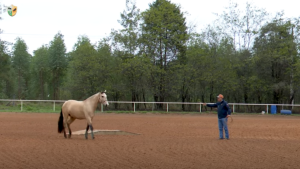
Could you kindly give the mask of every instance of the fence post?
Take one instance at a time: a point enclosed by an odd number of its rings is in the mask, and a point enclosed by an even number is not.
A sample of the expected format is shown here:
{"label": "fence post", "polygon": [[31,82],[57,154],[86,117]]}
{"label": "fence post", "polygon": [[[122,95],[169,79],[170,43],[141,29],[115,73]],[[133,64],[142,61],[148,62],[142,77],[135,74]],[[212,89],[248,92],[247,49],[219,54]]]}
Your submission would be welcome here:
{"label": "fence post", "polygon": [[200,109],[199,107],[200,110],[200,114],[202,111],[202,104],[200,102]]}
{"label": "fence post", "polygon": [[101,112],[103,112],[103,104],[101,104]]}
{"label": "fence post", "polygon": [[152,105],[152,113],[154,109],[154,102]]}
{"label": "fence post", "polygon": [[235,113],[235,105],[233,103],[233,113]]}
{"label": "fence post", "polygon": [[167,113],[168,111],[168,102],[167,104]]}
{"label": "fence post", "polygon": [[134,103],[134,113],[135,111],[135,101]]}
{"label": "fence post", "polygon": [[21,99],[21,111],[23,111],[23,101]]}
{"label": "fence post", "polygon": [[53,110],[55,113],[55,101],[52,103],[54,103],[53,106]]}
{"label": "fence post", "polygon": [[265,106],[267,106],[266,110],[267,108],[267,115],[268,113],[268,105]]}

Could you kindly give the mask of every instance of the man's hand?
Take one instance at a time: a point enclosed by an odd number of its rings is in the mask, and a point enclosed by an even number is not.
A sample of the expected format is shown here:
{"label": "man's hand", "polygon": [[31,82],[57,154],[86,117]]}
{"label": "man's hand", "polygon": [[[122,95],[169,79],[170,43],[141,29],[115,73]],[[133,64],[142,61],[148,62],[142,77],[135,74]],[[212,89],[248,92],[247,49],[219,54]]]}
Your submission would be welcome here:
{"label": "man's hand", "polygon": [[231,115],[227,115],[226,118],[229,118],[230,116]]}
{"label": "man's hand", "polygon": [[208,104],[204,103],[203,102],[203,106],[206,106]]}

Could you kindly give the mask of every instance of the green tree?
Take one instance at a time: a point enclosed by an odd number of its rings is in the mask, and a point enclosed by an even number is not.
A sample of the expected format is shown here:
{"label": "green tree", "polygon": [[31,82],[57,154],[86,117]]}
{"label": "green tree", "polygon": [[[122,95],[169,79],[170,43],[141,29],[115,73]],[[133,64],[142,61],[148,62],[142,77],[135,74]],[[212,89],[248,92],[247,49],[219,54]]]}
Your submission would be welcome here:
{"label": "green tree", "polygon": [[68,79],[68,87],[71,89],[72,97],[77,99],[79,98],[81,99],[86,97],[92,94],[96,89],[95,90],[96,84],[95,86],[97,76],[94,70],[96,70],[94,66],[95,65],[97,64],[96,57],[96,51],[95,47],[91,44],[89,39],[85,36],[80,36],[82,37],[79,37],[77,42],[74,47],[74,50],[70,53],[71,61],[69,64]]}
{"label": "green tree", "polygon": [[237,62],[234,63],[234,68],[237,74],[237,81],[241,89],[236,89],[240,92],[235,92],[233,95],[235,102],[249,102],[250,96],[250,87],[249,80],[253,73],[250,63],[251,63],[253,42],[258,35],[261,28],[267,21],[269,15],[265,9],[259,8],[248,2],[246,2],[244,10],[241,10],[240,5],[237,3],[230,1],[229,5],[221,14],[217,14],[218,18],[214,24],[218,27],[218,31],[222,32],[222,36],[231,37],[233,41],[235,52],[235,57]]}
{"label": "green tree", "polygon": [[41,47],[34,51],[34,55],[32,58],[31,65],[31,69],[32,79],[31,77],[32,85],[32,90],[31,94],[32,94],[34,98],[45,99],[46,99],[46,97],[49,93],[49,91],[47,91],[47,86],[49,85],[50,81],[49,81],[51,70],[49,67],[49,56],[48,49],[47,45],[42,45]]}
{"label": "green tree", "polygon": [[220,14],[215,14],[219,17],[215,23],[225,35],[228,35],[233,38],[233,42],[237,50],[238,51],[251,50],[255,37],[257,37],[261,27],[265,24],[269,15],[265,9],[259,8],[248,2],[246,2],[246,7],[244,11],[241,11],[239,4],[234,2],[230,1],[229,6],[225,8],[224,12]]}
{"label": "green tree", "polygon": [[114,62],[114,58],[111,55],[110,47],[105,41],[101,41],[97,46],[91,44],[89,39],[85,36],[80,36],[78,40],[74,47],[74,50],[70,54],[71,60],[69,64],[67,79],[67,83],[65,86],[71,91],[72,98],[79,99],[83,99],[97,92],[105,90],[110,91],[111,87],[108,83],[110,81],[113,70],[112,66]]}
{"label": "green tree", "polygon": [[206,66],[211,63],[208,62],[209,54],[209,46],[204,42],[204,38],[202,35],[198,34],[193,34],[195,35],[191,36],[187,46],[187,50],[186,55],[187,59],[187,63],[186,67],[188,68],[188,72],[179,75],[180,77],[191,76],[190,80],[186,81],[186,82],[190,83],[189,88],[190,86],[190,91],[193,95],[194,101],[198,101],[206,102],[205,97],[205,96],[207,92],[207,80],[204,75],[206,71],[209,72]]}
{"label": "green tree", "polygon": [[59,90],[61,86],[64,75],[67,68],[66,50],[66,48],[64,42],[63,36],[61,33],[57,33],[54,37],[54,39],[50,42],[49,51],[49,67],[51,71],[51,83],[53,96],[52,94],[51,98],[55,99],[59,99]]}
{"label": "green tree", "polygon": [[[234,46],[232,38],[220,35],[222,34],[218,29],[212,26],[208,26],[203,32],[200,39],[198,43],[200,43],[202,47],[198,49],[194,47],[191,49],[195,49],[205,51],[201,59],[197,62],[193,61],[203,66],[199,69],[202,77],[198,80],[204,81],[200,83],[202,83],[202,88],[205,89],[205,98],[209,98],[209,102],[215,102],[215,96],[219,93],[227,94],[225,93],[229,90],[234,90],[234,80],[235,74],[233,66],[236,62]],[[232,79],[229,78],[232,77]]]}
{"label": "green tree", "polygon": [[13,89],[13,82],[11,77],[12,73],[11,64],[11,58],[9,54],[8,47],[9,44],[7,42],[3,41],[0,40],[0,98],[3,98],[12,97]]}
{"label": "green tree", "polygon": [[122,62],[118,71],[123,74],[122,82],[123,82],[127,90],[120,91],[125,98],[127,95],[131,95],[131,100],[134,101],[142,100],[146,101],[147,82],[150,69],[148,68],[150,64],[151,65],[148,58],[146,58],[139,53],[140,37],[140,31],[139,27],[140,17],[140,12],[135,5],[135,1],[127,0],[126,3],[126,8],[121,15],[121,20],[118,22],[124,27],[119,31],[113,31],[111,35],[113,41],[114,51],[114,55],[119,58],[120,58]]}
{"label": "green tree", "polygon": [[23,99],[27,97],[29,85],[29,68],[31,56],[30,55],[27,51],[27,46],[24,40],[20,38],[17,38],[15,43],[13,47],[12,66],[17,76],[17,79],[18,99]]}
{"label": "green tree", "polygon": [[168,80],[168,65],[171,61],[176,60],[180,60],[180,63],[184,64],[185,58],[184,60],[186,49],[186,43],[188,39],[187,28],[184,13],[180,11],[180,6],[174,4],[167,0],[157,0],[149,5],[149,9],[142,13],[143,22],[142,26],[142,30],[141,49],[143,49],[143,54],[151,59],[153,65],[158,67],[157,72],[152,72],[154,79],[153,78],[152,85],[154,89],[154,94],[156,94],[161,102],[167,101],[164,99],[169,95],[167,86]]}
{"label": "green tree", "polygon": [[119,31],[112,30],[111,36],[113,41],[112,47],[113,46],[115,51],[121,52],[121,55],[122,59],[131,58],[135,56],[138,52],[139,41],[139,37],[140,31],[138,25],[139,27],[140,15],[140,11],[136,6],[135,1],[131,0],[126,0],[126,10],[125,10],[120,14],[121,20],[117,20],[123,27],[124,28]]}
{"label": "green tree", "polygon": [[290,96],[290,92],[293,87],[291,86],[293,78],[294,66],[297,62],[298,58],[297,45],[295,42],[294,29],[295,25],[289,20],[282,19],[282,14],[278,14],[273,21],[269,23],[261,29],[260,36],[256,38],[254,46],[255,58],[255,68],[257,76],[264,81],[265,84],[269,84],[269,95],[273,95],[272,103],[287,103],[287,99],[290,104],[295,96]]}
{"label": "green tree", "polygon": [[122,74],[123,74],[125,78],[123,80],[125,84],[127,89],[131,92],[131,100],[134,101],[146,101],[146,92],[149,86],[148,81],[150,77],[151,64],[149,59],[144,57],[136,57],[134,58],[128,59],[124,62],[122,64]]}

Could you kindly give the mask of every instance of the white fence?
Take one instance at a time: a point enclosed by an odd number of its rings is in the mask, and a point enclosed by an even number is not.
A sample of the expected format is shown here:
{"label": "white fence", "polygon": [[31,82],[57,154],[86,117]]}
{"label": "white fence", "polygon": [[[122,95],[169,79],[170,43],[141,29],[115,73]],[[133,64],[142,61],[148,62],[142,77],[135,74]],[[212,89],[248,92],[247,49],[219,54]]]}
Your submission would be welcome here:
{"label": "white fence", "polygon": [[[145,105],[145,111],[146,110],[150,111],[154,111],[156,106],[159,105],[161,106],[160,111],[165,111],[167,112],[172,111],[169,106],[173,106],[173,107],[177,105],[177,111],[185,111],[180,108],[178,110],[178,106],[193,106],[193,107],[192,111],[203,112],[203,109],[207,110],[209,108],[203,107],[203,103],[189,102],[143,102],[121,101],[109,101],[110,104],[116,104],[121,105],[119,104],[127,105],[127,110],[131,111],[136,112],[138,107],[140,107],[136,105]],[[300,104],[292,104],[294,105],[288,104],[262,104],[240,103],[229,103],[233,113],[238,112],[246,112],[242,110],[245,110],[249,108],[249,106],[252,110],[252,107],[256,107],[255,111],[258,113],[262,111],[265,111],[268,115],[270,107],[270,106],[275,105],[277,108],[277,110],[282,109],[287,109],[292,110],[297,109],[296,112],[300,111]],[[5,102],[5,103],[9,103],[11,102],[20,104],[20,108],[19,110],[23,111],[23,107],[25,103],[26,104],[30,102],[41,102],[49,104],[51,104],[55,113],[56,109],[56,104],[60,104],[60,106],[66,101],[64,100],[20,100],[4,99],[0,99],[0,105]],[[104,109],[103,106],[101,104],[101,110],[103,113]],[[112,107],[116,107],[118,106],[114,106]],[[112,110],[116,110],[118,109],[114,109]],[[146,106],[147,103],[148,106]]]}
{"label": "white fence", "polygon": [[[153,106],[156,104],[160,104],[165,105],[165,111],[168,112],[169,112],[169,105],[196,105],[199,107],[198,110],[201,114],[203,107],[203,103],[189,102],[140,102],[122,101],[111,101],[108,103],[126,104],[133,104],[133,110],[135,113],[136,109],[136,104],[152,104]],[[261,104],[243,103],[229,103],[230,107],[232,108],[232,112],[235,113],[237,111],[235,111],[237,106],[262,106],[266,108],[264,110],[268,115],[269,111],[269,106],[275,105],[277,108],[277,110],[287,108],[285,107],[289,107],[289,109],[294,109],[294,107],[300,107],[300,104]],[[209,104],[214,104],[212,103],[206,103]]]}

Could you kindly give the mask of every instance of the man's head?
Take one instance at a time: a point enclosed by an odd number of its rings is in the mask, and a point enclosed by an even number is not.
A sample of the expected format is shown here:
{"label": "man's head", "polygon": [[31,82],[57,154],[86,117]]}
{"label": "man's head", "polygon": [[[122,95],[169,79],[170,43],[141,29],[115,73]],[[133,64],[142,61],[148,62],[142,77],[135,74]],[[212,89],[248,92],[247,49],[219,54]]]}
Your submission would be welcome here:
{"label": "man's head", "polygon": [[221,102],[224,98],[225,97],[221,94],[220,93],[217,97],[218,102]]}

